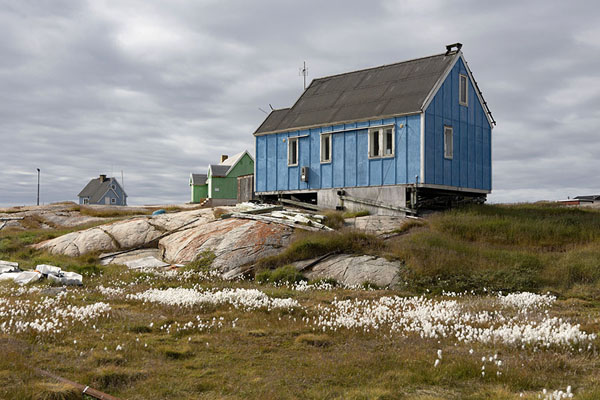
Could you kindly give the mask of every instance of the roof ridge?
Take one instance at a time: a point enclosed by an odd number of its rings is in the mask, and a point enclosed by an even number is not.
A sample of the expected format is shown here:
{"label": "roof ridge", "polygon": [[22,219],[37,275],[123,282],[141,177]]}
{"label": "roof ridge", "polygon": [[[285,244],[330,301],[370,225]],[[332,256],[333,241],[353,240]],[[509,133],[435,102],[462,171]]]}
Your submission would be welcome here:
{"label": "roof ridge", "polygon": [[394,66],[410,62],[441,56],[452,56],[457,53],[452,53],[448,55],[445,53],[440,53],[438,54],[406,60],[398,62],[371,67],[361,69],[342,73],[330,75],[318,78],[312,79],[311,84],[316,81],[347,75],[355,73],[364,72],[369,70],[373,70],[386,67]]}

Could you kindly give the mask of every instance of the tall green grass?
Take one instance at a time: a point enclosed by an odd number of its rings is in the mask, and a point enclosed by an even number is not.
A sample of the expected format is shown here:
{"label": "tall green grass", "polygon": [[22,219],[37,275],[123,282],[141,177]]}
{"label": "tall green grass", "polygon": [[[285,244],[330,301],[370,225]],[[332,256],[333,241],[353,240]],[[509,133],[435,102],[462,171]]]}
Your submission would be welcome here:
{"label": "tall green grass", "polygon": [[592,209],[570,208],[547,204],[521,204],[517,205],[484,205],[463,207],[431,216],[425,228],[388,241],[388,255],[403,261],[407,267],[407,273],[415,286],[461,290],[480,289],[484,288],[496,290],[549,290],[565,291],[577,285],[586,285],[588,294],[600,294],[600,212]]}

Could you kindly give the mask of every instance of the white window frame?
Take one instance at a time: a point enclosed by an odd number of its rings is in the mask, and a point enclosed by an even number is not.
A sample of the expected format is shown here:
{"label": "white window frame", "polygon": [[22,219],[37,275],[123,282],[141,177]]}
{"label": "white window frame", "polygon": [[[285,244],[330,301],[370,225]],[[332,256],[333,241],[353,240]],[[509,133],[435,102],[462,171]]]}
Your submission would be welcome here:
{"label": "white window frame", "polygon": [[[321,135],[320,146],[320,163],[324,164],[325,163],[331,163],[332,161],[332,138],[331,134],[327,133],[329,134],[323,134]],[[328,143],[328,154],[326,154],[326,148],[325,143]]]}
{"label": "white window frame", "polygon": [[[464,106],[468,106],[468,98],[469,86],[468,82],[469,82],[467,75],[461,74],[459,74],[459,86],[458,90],[459,94],[459,104]],[[462,85],[463,79],[464,77],[465,87],[465,97],[463,102],[462,96]]]}
{"label": "white window frame", "polygon": [[452,126],[444,125],[443,135],[444,145],[444,158],[447,159],[453,159],[453,128]]}
{"label": "white window frame", "polygon": [[83,204],[85,205],[89,204],[89,198],[83,198]]}
{"label": "white window frame", "polygon": [[116,203],[116,198],[111,198],[111,204],[116,204],[117,202]]}
{"label": "white window frame", "polygon": [[[369,159],[390,158],[395,157],[395,125],[389,125],[385,126],[381,126],[374,128],[370,128],[368,131],[368,149]],[[392,143],[391,154],[385,154],[386,146],[386,136],[387,138],[386,132],[388,129],[392,129]],[[372,143],[374,142],[374,136],[377,135],[377,140],[379,151],[377,155],[373,153]]]}
{"label": "white window frame", "polygon": [[[288,167],[297,166],[298,166],[299,153],[298,138],[296,137],[294,138],[288,138]],[[296,158],[295,163],[292,163],[292,146],[295,146],[295,152]]]}

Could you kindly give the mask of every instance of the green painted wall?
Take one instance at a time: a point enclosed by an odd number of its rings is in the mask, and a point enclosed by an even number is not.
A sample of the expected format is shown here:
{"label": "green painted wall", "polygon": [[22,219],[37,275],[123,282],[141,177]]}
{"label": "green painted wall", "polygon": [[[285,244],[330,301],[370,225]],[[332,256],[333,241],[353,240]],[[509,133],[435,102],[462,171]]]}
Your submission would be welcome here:
{"label": "green painted wall", "polygon": [[225,178],[215,177],[210,178],[210,198],[223,199],[237,199],[237,177],[229,177]]}
{"label": "green painted wall", "polygon": [[198,203],[207,198],[208,196],[208,184],[203,184],[205,185],[190,185],[191,189],[191,202],[194,203]]}
{"label": "green painted wall", "polygon": [[236,165],[234,169],[228,174],[228,178],[233,177],[237,178],[239,176],[246,175],[254,173],[254,162],[251,157],[246,153],[242,158]]}
{"label": "green painted wall", "polygon": [[235,166],[229,173],[227,177],[214,177],[209,174],[208,180],[209,184],[209,197],[219,199],[237,199],[237,177],[254,173],[254,163],[251,157],[246,153],[238,162]]}

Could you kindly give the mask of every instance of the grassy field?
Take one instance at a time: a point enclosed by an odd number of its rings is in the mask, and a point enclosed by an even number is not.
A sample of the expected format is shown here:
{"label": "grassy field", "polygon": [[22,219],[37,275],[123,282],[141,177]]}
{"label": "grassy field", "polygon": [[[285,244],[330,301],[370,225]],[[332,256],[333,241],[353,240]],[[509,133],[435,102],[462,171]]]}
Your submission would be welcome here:
{"label": "grassy field", "polygon": [[[281,267],[297,259],[334,252],[368,253],[402,261],[406,284],[394,290],[367,290],[317,283],[311,286],[249,281],[224,282],[211,276],[206,267],[208,255],[184,271],[157,274],[131,271],[121,266],[100,267],[95,255],[74,259],[53,256],[28,249],[26,245],[67,231],[0,232],[0,259],[20,261],[26,267],[45,262],[85,273],[84,286],[56,294],[46,281],[23,287],[0,281],[0,399],[81,399],[72,389],[36,374],[37,367],[124,399],[298,399],[535,399],[570,386],[577,399],[600,399],[600,340],[587,334],[600,332],[600,214],[594,211],[560,208],[549,205],[471,207],[439,214],[399,231],[397,236],[385,239],[350,231],[327,234],[301,233],[287,250],[260,263],[263,269]],[[550,291],[554,296],[502,297],[497,292]],[[512,326],[511,335],[499,327]]]}

